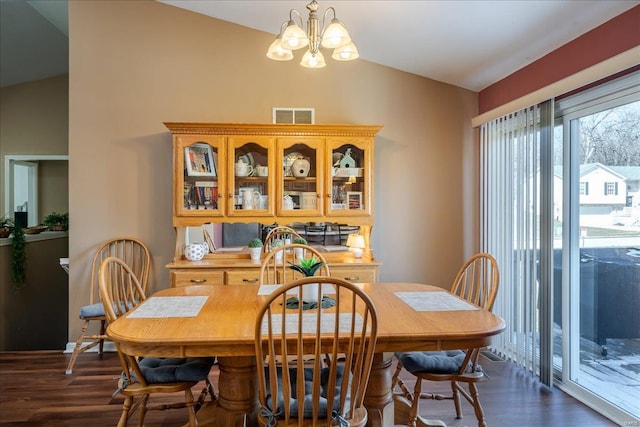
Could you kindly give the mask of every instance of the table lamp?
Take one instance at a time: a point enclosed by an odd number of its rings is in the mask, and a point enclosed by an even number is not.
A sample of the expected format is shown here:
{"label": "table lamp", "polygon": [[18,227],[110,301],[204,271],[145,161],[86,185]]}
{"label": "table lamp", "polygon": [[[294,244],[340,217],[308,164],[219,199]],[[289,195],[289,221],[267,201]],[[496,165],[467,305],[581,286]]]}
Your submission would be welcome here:
{"label": "table lamp", "polygon": [[346,245],[353,254],[355,258],[361,258],[363,253],[365,246],[364,236],[357,234],[349,234]]}

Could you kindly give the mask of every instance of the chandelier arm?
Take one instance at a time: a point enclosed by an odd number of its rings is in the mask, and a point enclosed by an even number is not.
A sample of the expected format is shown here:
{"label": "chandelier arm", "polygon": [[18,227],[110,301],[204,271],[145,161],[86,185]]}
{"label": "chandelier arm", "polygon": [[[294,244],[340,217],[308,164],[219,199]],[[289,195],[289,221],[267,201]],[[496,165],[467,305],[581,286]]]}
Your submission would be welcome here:
{"label": "chandelier arm", "polygon": [[299,11],[295,9],[290,9],[289,16],[290,19],[288,20],[290,21],[294,20],[293,17],[294,12],[298,17],[300,25],[300,28],[304,28],[303,19]]}
{"label": "chandelier arm", "polygon": [[320,39],[322,39],[324,35],[326,28],[326,20],[327,16],[330,11],[333,12],[333,19],[336,19],[336,13],[334,8],[332,7],[328,7],[325,11],[323,15],[322,24],[322,31],[320,35]]}
{"label": "chandelier arm", "polygon": [[282,36],[288,24],[288,21],[284,21],[281,26],[280,29],[278,36],[278,37]]}

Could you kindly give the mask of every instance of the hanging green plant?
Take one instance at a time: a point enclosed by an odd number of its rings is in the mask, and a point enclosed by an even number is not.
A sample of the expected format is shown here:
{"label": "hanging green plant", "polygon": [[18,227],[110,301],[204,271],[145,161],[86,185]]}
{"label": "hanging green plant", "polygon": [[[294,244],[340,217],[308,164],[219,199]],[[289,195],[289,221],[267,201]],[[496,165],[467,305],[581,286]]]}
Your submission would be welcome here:
{"label": "hanging green plant", "polygon": [[13,287],[16,291],[22,289],[26,283],[26,266],[27,262],[26,255],[26,242],[24,230],[19,223],[15,223],[13,230],[12,253],[12,261],[11,268]]}

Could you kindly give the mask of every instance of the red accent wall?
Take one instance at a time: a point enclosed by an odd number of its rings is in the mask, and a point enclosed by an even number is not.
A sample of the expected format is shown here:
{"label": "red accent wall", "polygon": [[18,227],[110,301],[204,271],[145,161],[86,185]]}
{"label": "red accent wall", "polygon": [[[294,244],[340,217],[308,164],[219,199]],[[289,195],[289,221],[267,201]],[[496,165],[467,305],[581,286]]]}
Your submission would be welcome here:
{"label": "red accent wall", "polygon": [[553,83],[623,52],[640,45],[640,5],[621,14],[566,44],[536,61],[488,87],[479,92],[479,114],[483,113]]}

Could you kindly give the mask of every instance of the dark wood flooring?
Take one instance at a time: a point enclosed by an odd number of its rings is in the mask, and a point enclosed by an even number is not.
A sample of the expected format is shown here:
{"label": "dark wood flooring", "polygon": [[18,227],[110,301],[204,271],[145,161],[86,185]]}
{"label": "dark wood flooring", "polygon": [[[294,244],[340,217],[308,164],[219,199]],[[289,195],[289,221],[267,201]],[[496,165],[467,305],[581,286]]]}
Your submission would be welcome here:
{"label": "dark wood flooring", "polygon": [[[84,353],[79,356],[72,375],[65,375],[64,371],[70,356],[57,351],[38,352],[0,352],[0,426],[55,426],[110,427],[116,425],[121,411],[122,397],[112,397],[120,370],[117,354],[107,352],[101,360],[96,353]],[[480,395],[489,426],[502,427],[528,427],[549,426],[566,427],[615,426],[615,424],[556,388],[549,389],[534,378],[511,363],[483,358],[482,365],[491,378],[480,385]],[[439,418],[451,426],[476,426],[471,406],[463,402],[463,420],[454,419],[454,410],[452,401],[422,401],[421,414],[427,418]],[[147,416],[146,427],[171,427],[184,425],[187,416],[182,408],[168,411],[150,411]],[[430,390],[448,390],[448,384],[436,384]],[[217,369],[213,369],[211,378],[217,388]],[[406,382],[411,384],[410,375],[405,375]],[[132,420],[129,425],[137,425],[137,421]]]}

